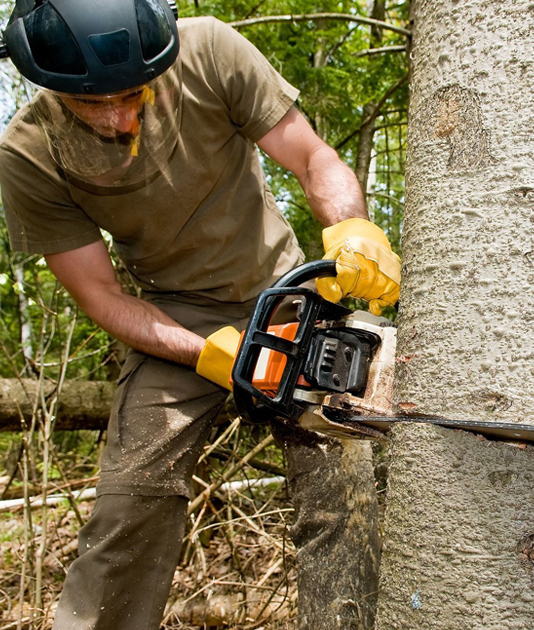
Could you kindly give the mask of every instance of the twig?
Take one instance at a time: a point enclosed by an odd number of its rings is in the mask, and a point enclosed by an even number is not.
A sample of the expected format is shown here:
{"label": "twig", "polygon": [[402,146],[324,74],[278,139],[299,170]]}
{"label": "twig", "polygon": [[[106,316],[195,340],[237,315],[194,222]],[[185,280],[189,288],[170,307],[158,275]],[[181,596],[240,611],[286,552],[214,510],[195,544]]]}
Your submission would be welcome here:
{"label": "twig", "polygon": [[74,512],[79,525],[82,528],[85,522],[79,510],[73,493],[67,479],[62,466],[56,454],[52,452],[52,457],[59,472],[61,477],[64,482],[66,492],[70,505]]}
{"label": "twig", "polygon": [[[260,625],[260,623],[265,623],[266,619],[261,617],[271,602],[273,598],[278,591],[279,588],[286,579],[284,575],[280,581],[276,584],[274,588],[271,588],[271,594],[265,602],[260,610],[256,615],[258,619],[255,623],[245,626],[243,630],[252,630]],[[283,606],[287,598],[287,588],[284,596],[277,609],[272,612],[267,619]]]}
{"label": "twig", "polygon": [[[261,471],[273,473],[275,475],[285,475],[285,469],[270,462],[265,462],[255,458],[248,463],[251,467]],[[226,462],[234,453],[228,449],[221,446],[217,451],[211,453],[211,456],[221,461]]]}
{"label": "twig", "polygon": [[0,588],[0,595],[2,595],[6,602],[6,606],[4,609],[4,614],[8,615],[10,613],[11,609],[11,600],[8,593]]}
{"label": "twig", "polygon": [[188,510],[188,514],[194,513],[210,495],[221,487],[224,483],[230,479],[252,459],[261,452],[268,446],[274,442],[273,436],[270,433],[266,438],[246,455],[235,465],[223,474],[219,480],[213,483],[190,503]]}
{"label": "twig", "polygon": [[31,559],[34,555],[33,527],[32,522],[31,510],[29,506],[29,489],[28,489],[30,458],[30,449],[31,437],[35,429],[36,414],[33,413],[32,422],[28,431],[26,421],[19,406],[19,411],[23,435],[22,439],[24,447],[21,468],[23,482],[24,502],[24,551],[22,561],[19,590],[20,614],[16,626],[18,630],[22,630],[22,604],[26,587],[26,577],[33,563]]}
{"label": "twig", "polygon": [[184,565],[188,563],[193,554],[192,555],[191,549],[194,543],[194,539],[196,531],[200,523],[204,513],[207,506],[207,503],[203,505],[203,506],[196,518],[195,518],[193,514],[187,514],[190,516],[192,524],[191,530],[187,537],[187,543],[183,553]]}
{"label": "twig", "polygon": [[[47,549],[47,523],[48,511],[47,498],[49,479],[49,468],[52,457],[52,435],[55,418],[55,412],[60,394],[65,380],[71,344],[76,324],[78,318],[74,317],[69,328],[64,353],[65,360],[61,370],[56,393],[51,402],[49,407],[47,407],[41,378],[40,390],[44,420],[42,424],[43,440],[43,461],[42,484],[43,488],[42,523],[42,533],[39,547],[36,554],[35,585],[36,592],[35,601],[35,608],[39,610],[43,609],[42,602],[42,593],[44,561]],[[44,358],[44,354],[40,356]]]}
{"label": "twig", "polygon": [[12,630],[22,628],[22,624],[24,623],[28,623],[31,621],[31,617],[25,617],[16,621],[0,627],[0,630]]}
{"label": "twig", "polygon": [[[32,509],[38,508],[42,508],[45,502],[47,506],[51,506],[56,505],[64,501],[69,501],[69,494],[50,494],[45,497],[42,494],[35,497],[28,497],[21,499],[13,499],[0,502],[0,513],[15,510],[21,507],[26,506]],[[96,498],[96,488],[90,488],[84,490],[72,492],[72,499],[77,500],[88,500]]]}
{"label": "twig", "polygon": [[407,48],[403,45],[398,46],[389,46],[378,48],[373,48],[362,50],[355,54],[354,57],[358,58],[367,56],[371,56],[379,54],[384,54],[402,52],[406,52]]}
{"label": "twig", "polygon": [[204,450],[197,463],[197,465],[202,462],[227,438],[229,438],[240,425],[240,418],[236,417],[229,426],[214,443]]}
{"label": "twig", "polygon": [[262,531],[241,509],[234,505],[231,505],[232,510],[236,512],[240,517],[241,515],[242,520],[246,522],[253,531],[260,535],[265,536],[270,539],[272,544],[279,549],[283,551],[284,546],[274,539],[267,534],[264,530]]}
{"label": "twig", "polygon": [[[227,523],[235,524],[247,519],[263,518],[269,516],[277,514],[282,514],[285,512],[294,512],[294,508],[281,508],[268,512],[259,512],[255,514],[250,516],[233,518],[225,521],[225,525]],[[219,527],[221,523],[212,523],[202,527],[198,531],[199,533],[205,531]]]}
{"label": "twig", "polygon": [[376,105],[373,110],[359,126],[358,128],[347,136],[334,147],[337,150],[341,149],[344,145],[357,135],[358,135],[363,127],[369,124],[378,117],[384,104],[393,94],[399,88],[408,81],[409,75],[406,74],[396,83],[385,92],[380,100]]}

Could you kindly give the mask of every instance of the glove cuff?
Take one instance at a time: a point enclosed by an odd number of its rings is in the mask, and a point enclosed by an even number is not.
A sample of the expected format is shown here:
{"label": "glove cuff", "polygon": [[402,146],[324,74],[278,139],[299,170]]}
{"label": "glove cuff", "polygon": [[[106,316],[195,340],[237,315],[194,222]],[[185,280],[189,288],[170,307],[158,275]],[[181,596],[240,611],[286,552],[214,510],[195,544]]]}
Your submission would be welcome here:
{"label": "glove cuff", "polygon": [[196,373],[205,378],[231,391],[232,387],[230,381],[234,361],[240,342],[241,335],[233,326],[226,326],[213,333],[207,338],[196,365]]}
{"label": "glove cuff", "polygon": [[325,252],[333,247],[338,246],[347,238],[354,237],[370,238],[382,245],[390,248],[388,238],[380,227],[368,220],[359,218],[352,218],[340,222],[327,228],[322,231],[322,237]]}

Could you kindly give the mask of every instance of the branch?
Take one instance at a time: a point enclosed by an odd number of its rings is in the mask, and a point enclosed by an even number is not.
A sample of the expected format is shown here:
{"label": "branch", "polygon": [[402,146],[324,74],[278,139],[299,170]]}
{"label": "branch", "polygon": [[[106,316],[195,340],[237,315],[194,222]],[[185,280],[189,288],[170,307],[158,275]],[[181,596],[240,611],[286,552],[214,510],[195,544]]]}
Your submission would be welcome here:
{"label": "branch", "polygon": [[355,15],[340,13],[331,12],[327,13],[318,13],[289,15],[267,16],[246,19],[232,22],[227,22],[231,27],[238,28],[260,24],[282,22],[314,21],[328,19],[346,21],[375,26],[398,33],[407,37],[411,37],[411,31],[401,27],[395,26],[379,20]]}
{"label": "branch", "polygon": [[406,74],[395,84],[388,89],[372,111],[359,126],[359,127],[343,140],[334,147],[337,151],[341,148],[357,135],[358,135],[363,127],[373,122],[379,115],[383,106],[396,90],[400,88],[407,81],[410,75]]}
{"label": "branch", "polygon": [[377,54],[390,53],[402,52],[406,52],[407,48],[403,44],[398,46],[391,46],[378,48],[374,48],[363,50],[355,54],[354,57],[360,57],[369,56]]}
{"label": "branch", "polygon": [[384,193],[377,192],[373,192],[369,194],[372,196],[377,197],[384,198],[397,204],[401,206],[403,208],[405,204],[401,201],[390,195],[388,195]]}

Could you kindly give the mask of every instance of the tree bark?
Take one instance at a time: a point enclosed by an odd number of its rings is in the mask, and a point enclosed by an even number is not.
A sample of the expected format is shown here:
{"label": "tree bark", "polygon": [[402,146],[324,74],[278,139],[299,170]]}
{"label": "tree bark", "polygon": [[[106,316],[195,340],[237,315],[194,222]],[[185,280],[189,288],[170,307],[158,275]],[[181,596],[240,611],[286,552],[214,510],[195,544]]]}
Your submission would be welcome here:
{"label": "tree bark", "polygon": [[[54,428],[58,430],[77,430],[81,429],[96,430],[106,429],[115,384],[99,381],[65,381],[59,401]],[[0,431],[17,431],[21,429],[21,416],[25,418],[29,424],[37,402],[41,394],[41,385],[38,380],[26,379],[0,379]],[[54,383],[44,382],[42,386],[42,392],[45,398],[56,395],[56,387]]]}
{"label": "tree bark", "polygon": [[[418,0],[413,3],[415,20],[408,147],[406,210],[403,238],[404,268],[399,327],[395,401],[398,412],[428,414],[479,421],[534,423],[533,361],[534,355],[534,275],[532,230],[534,190],[533,126],[534,112],[532,42],[528,16],[532,17],[532,4],[526,0],[510,3],[476,0],[435,2]],[[533,563],[534,555],[534,512],[532,508],[532,482],[534,478],[534,448],[519,448],[453,430],[406,424],[394,430],[377,630],[458,629],[468,626],[471,630],[534,629]]]}
{"label": "tree bark", "polygon": [[383,557],[377,630],[463,630],[466,626],[471,630],[533,629],[534,625],[534,518],[531,499],[534,480],[534,447],[522,448],[482,439],[476,435],[429,425],[407,425],[396,428],[393,434]]}

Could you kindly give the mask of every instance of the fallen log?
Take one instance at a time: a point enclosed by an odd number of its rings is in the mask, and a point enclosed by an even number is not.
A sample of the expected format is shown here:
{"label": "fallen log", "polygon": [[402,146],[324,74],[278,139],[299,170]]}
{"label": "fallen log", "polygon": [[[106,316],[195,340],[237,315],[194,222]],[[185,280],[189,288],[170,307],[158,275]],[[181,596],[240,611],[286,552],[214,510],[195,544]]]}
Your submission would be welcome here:
{"label": "fallen log", "polygon": [[[55,425],[55,430],[101,430],[106,428],[114,390],[116,384],[102,381],[82,381],[66,380],[63,385],[58,401]],[[41,397],[41,387],[45,400],[49,400],[57,394],[56,384],[52,382],[41,382],[30,379],[5,379],[0,379],[0,431],[20,431],[22,427],[21,416],[25,419],[26,423],[30,423],[37,402]]]}

